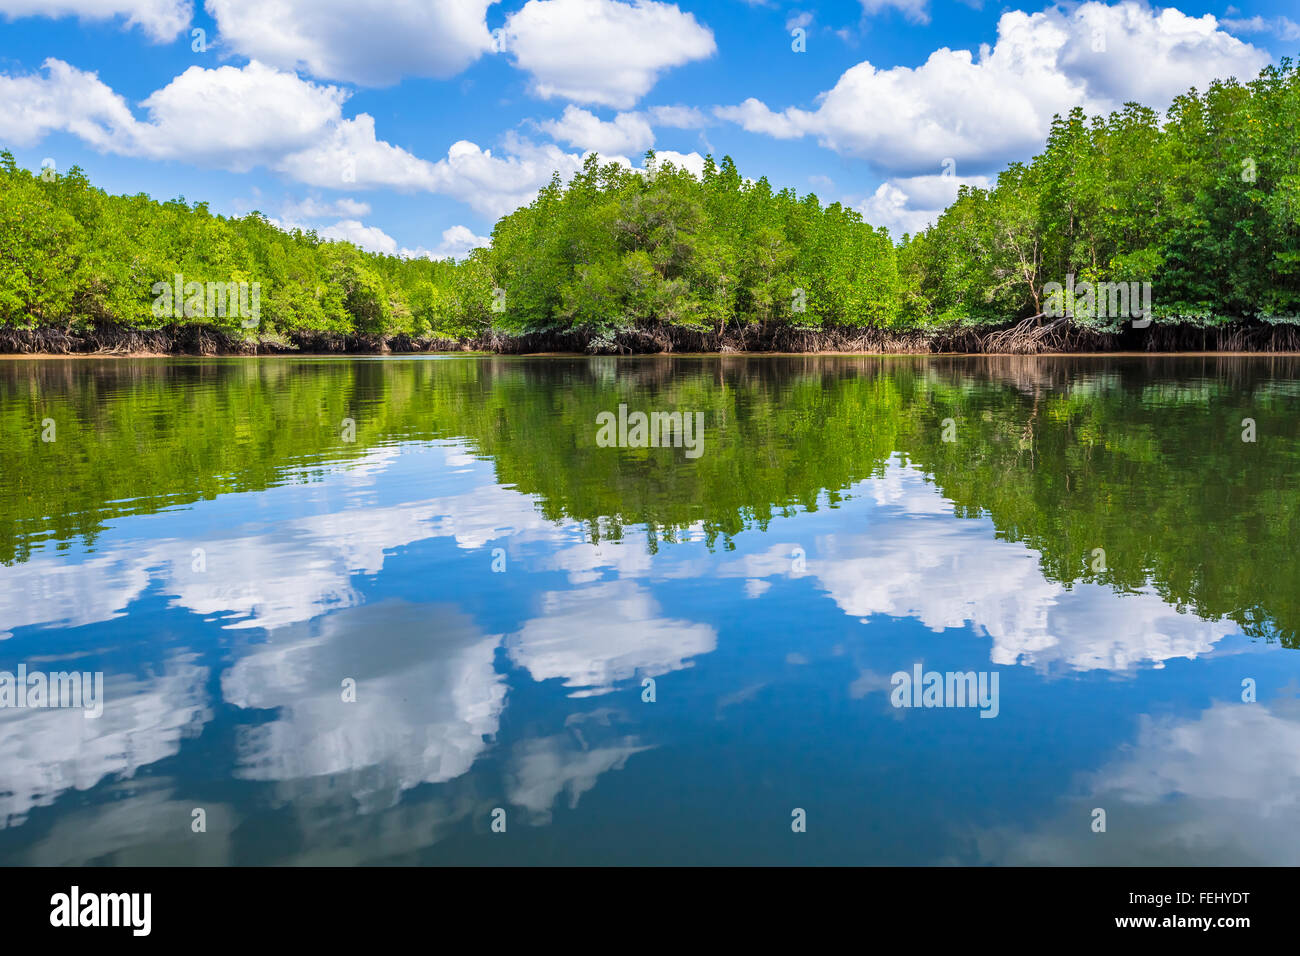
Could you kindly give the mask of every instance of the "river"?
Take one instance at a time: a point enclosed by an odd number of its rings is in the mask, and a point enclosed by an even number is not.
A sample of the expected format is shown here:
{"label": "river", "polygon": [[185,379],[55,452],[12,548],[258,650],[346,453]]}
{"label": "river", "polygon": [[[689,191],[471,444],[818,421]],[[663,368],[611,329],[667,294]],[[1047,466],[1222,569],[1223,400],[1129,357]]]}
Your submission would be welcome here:
{"label": "river", "polygon": [[[16,359],[0,362],[0,862],[40,864],[678,863],[855,864],[1295,864],[1300,852],[1300,359],[1281,357],[736,356],[548,357]],[[99,675],[101,712],[34,695],[31,675]]]}

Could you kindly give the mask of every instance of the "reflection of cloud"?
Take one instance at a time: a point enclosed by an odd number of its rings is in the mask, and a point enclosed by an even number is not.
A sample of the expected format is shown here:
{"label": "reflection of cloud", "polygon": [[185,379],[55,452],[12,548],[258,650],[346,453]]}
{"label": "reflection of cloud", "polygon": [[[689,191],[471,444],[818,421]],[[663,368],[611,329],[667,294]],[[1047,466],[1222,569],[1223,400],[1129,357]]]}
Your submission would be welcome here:
{"label": "reflection of cloud", "polygon": [[228,628],[277,628],[310,619],[331,609],[355,606],[362,598],[351,586],[352,573],[382,571],[386,552],[429,536],[438,504],[427,502],[389,507],[348,510],[280,523],[269,533],[204,540],[206,571],[193,572],[189,550],[179,542],[165,553],[170,562],[161,566],[166,589],[175,595],[173,603],[203,615],[225,614],[233,619]]}
{"label": "reflection of cloud", "polygon": [[593,744],[592,739],[610,735],[601,729],[611,726],[610,713],[603,711],[585,715],[575,715],[568,720],[569,733],[524,741],[516,745],[506,777],[507,797],[512,804],[523,806],[531,815],[533,823],[550,823],[551,810],[562,791],[568,794],[568,808],[575,809],[581,796],[593,788],[601,774],[611,770],[621,770],[633,754],[652,749],[634,736],[619,736]]}
{"label": "reflection of cloud", "polygon": [[[235,816],[230,806],[196,798],[181,800],[171,796],[176,782],[165,779],[147,778],[129,785],[115,785],[99,805],[68,810],[54,818],[51,828],[24,856],[23,864],[39,866],[81,866],[104,863],[119,866],[230,865],[230,836],[235,826]],[[194,808],[204,808],[206,832],[197,833],[192,830]]]}
{"label": "reflection of cloud", "polygon": [[[979,836],[983,856],[991,861],[1016,864],[1079,863],[1170,865],[1293,865],[1300,857],[1300,708],[1292,701],[1272,709],[1262,704],[1216,703],[1193,720],[1142,716],[1136,742],[1087,780],[1087,795],[1067,801],[1065,812],[1027,832],[994,831]],[[1107,832],[1091,833],[1091,809],[1099,807],[1107,811]]]}
{"label": "reflection of cloud", "polygon": [[0,784],[0,826],[21,823],[33,807],[50,805],[66,789],[88,790],[110,774],[133,776],[140,768],[178,753],[182,738],[196,735],[211,715],[205,691],[208,669],[178,658],[163,665],[161,676],[140,679],[123,674],[105,674],[103,714],[97,719],[87,719],[81,709],[0,709],[0,767],[4,768]]}
{"label": "reflection of cloud", "polygon": [[610,692],[617,683],[637,675],[654,677],[689,666],[687,658],[713,651],[716,645],[716,634],[710,626],[660,617],[658,604],[635,582],[619,580],[562,592],[547,592],[542,599],[543,616],[530,620],[507,642],[512,661],[528,670],[535,681],[564,678],[566,687],[583,689],[571,696],[585,696]]}
{"label": "reflection of cloud", "polygon": [[[10,629],[39,624],[56,624],[70,628],[113,619],[148,586],[148,561],[137,552],[127,554],[91,557],[77,563],[70,563],[63,557],[38,557],[24,563],[0,568],[0,626]],[[0,631],[0,639],[10,635]]]}
{"label": "reflection of cloud", "polygon": [[868,669],[862,669],[857,678],[849,685],[849,695],[851,699],[861,699],[872,693],[877,692],[888,695],[892,689],[891,676]]}
{"label": "reflection of cloud", "polygon": [[[465,773],[486,747],[485,738],[496,734],[506,692],[504,678],[493,669],[497,638],[482,636],[457,610],[392,601],[338,612],[313,624],[298,625],[276,634],[274,644],[255,645],[222,676],[222,697],[239,708],[280,709],[276,720],[243,729],[235,775],[245,779],[278,781],[355,772],[354,795],[367,810],[392,804],[400,792],[423,782],[444,782]],[[356,701],[346,704],[341,697],[344,678],[356,680]]]}
{"label": "reflection of cloud", "polygon": [[479,548],[493,540],[528,532],[540,533],[549,538],[568,537],[536,509],[533,498],[497,484],[489,483],[476,486],[473,490],[460,495],[438,499],[433,502],[438,516],[429,534],[454,538],[459,547],[467,549]]}
{"label": "reflection of cloud", "polygon": [[[1042,576],[1039,553],[1020,544],[992,537],[987,521],[953,519],[952,507],[918,471],[894,462],[882,478],[865,481],[854,490],[876,500],[869,534],[836,533],[818,539],[818,549],[807,557],[807,571],[847,615],[863,619],[876,614],[915,618],[934,631],[971,626],[992,637],[991,661],[997,665],[1062,663],[1074,670],[1126,670],[1141,662],[1193,657],[1211,651],[1220,639],[1238,630],[1231,622],[1207,622],[1172,609],[1155,593],[1121,595],[1104,586],[1082,583],[1069,590]],[[791,573],[791,544],[778,544],[759,554],[738,558],[719,567],[719,575],[745,578],[749,595],[754,580]]]}
{"label": "reflection of cloud", "polygon": [[620,577],[642,577],[650,574],[653,566],[653,557],[646,548],[629,543],[606,543],[598,545],[587,542],[578,542],[569,546],[555,549],[552,555],[545,560],[545,567],[568,571],[569,581],[574,584],[582,584],[600,579],[605,570],[615,570]]}
{"label": "reflection of cloud", "polygon": [[[75,626],[116,618],[156,580],[174,604],[205,616],[225,615],[227,628],[279,628],[361,602],[351,582],[353,573],[380,573],[390,551],[432,537],[453,537],[460,548],[473,549],[496,539],[529,534],[551,543],[569,540],[575,533],[557,527],[538,513],[531,498],[490,483],[465,493],[386,507],[353,508],[274,523],[268,531],[259,524],[206,532],[192,539],[156,539],[144,547],[137,542],[100,543],[101,553],[73,565],[56,554],[42,554],[23,564],[0,568],[0,621],[10,628],[44,624]],[[392,448],[378,448],[327,479],[345,488],[370,483],[400,456]],[[464,460],[463,448],[434,445],[452,465]],[[204,571],[193,570],[195,547],[203,548]]]}

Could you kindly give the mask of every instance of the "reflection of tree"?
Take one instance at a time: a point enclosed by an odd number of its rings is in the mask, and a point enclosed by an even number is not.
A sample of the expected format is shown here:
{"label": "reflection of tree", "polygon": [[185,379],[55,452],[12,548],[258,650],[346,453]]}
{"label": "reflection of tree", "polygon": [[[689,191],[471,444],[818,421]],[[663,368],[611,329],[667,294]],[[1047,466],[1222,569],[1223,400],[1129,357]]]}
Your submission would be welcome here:
{"label": "reflection of tree", "polygon": [[[0,465],[10,480],[0,491],[0,510],[14,519],[0,527],[0,557],[23,561],[42,539],[93,538],[108,518],[237,491],[312,479],[324,466],[353,461],[381,442],[458,437],[495,462],[498,481],[537,498],[545,518],[579,520],[593,542],[644,528],[651,551],[693,532],[724,548],[744,528],[766,528],[773,517],[834,505],[862,478],[882,474],[889,457],[900,452],[930,475],[961,516],[988,515],[1001,536],[1040,551],[1044,575],[1065,585],[1088,579],[1123,591],[1152,583],[1168,603],[1211,617],[1228,616],[1249,633],[1296,645],[1300,619],[1295,589],[1300,439],[1300,363],[1294,358],[1081,358],[732,357],[515,359],[392,362],[295,360],[80,363],[9,364],[0,369],[0,412],[9,441],[0,446]],[[706,425],[703,457],[686,461],[680,449],[608,449],[595,446],[595,418],[623,402],[633,409],[704,412]],[[58,443],[44,445],[33,422],[49,415],[61,423]],[[357,421],[356,444],[341,442],[338,423],[347,416]],[[1240,441],[1242,417],[1259,422],[1259,442]],[[940,421],[957,421],[958,442],[941,442]],[[1094,548],[1105,550],[1104,570],[1091,565]]]}

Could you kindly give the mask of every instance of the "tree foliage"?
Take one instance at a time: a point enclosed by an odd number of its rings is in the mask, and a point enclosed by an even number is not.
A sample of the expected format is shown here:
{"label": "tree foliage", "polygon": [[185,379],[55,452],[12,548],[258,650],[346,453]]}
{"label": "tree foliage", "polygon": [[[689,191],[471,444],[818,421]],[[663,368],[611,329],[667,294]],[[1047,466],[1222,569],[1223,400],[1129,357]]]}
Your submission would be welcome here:
{"label": "tree foliage", "polygon": [[[531,203],[499,220],[490,246],[457,263],[378,255],[301,230],[283,231],[256,212],[240,218],[213,216],[204,203],[109,195],[91,186],[79,169],[47,178],[19,169],[10,153],[0,153],[0,325],[15,327],[155,326],[150,288],[180,273],[188,281],[261,283],[263,335],[307,331],[468,339],[490,332],[509,336],[541,332],[580,333],[598,343],[627,330],[683,329],[715,334],[839,328],[920,329],[998,325],[1042,313],[1048,283],[1148,283],[1156,321],[1207,326],[1238,320],[1300,322],[1300,73],[1285,59],[1245,85],[1231,78],[1178,97],[1164,117],[1133,102],[1107,117],[1087,118],[1080,108],[1055,118],[1043,153],[1004,169],[991,189],[965,187],[933,226],[896,244],[853,209],[742,177],[731,158],[707,159],[700,177],[648,154],[644,171],[590,157],[567,185],[556,175]],[[1076,324],[1113,329],[1127,317],[1074,315]],[[212,316],[179,320],[214,324]]]}

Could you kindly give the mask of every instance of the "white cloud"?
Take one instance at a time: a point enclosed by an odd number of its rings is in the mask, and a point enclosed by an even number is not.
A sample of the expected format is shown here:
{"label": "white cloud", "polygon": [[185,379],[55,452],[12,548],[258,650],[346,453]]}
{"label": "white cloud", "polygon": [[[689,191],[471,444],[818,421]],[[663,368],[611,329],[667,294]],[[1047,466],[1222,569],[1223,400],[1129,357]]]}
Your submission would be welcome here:
{"label": "white cloud", "polygon": [[654,124],[663,127],[682,129],[698,129],[707,127],[712,124],[707,115],[697,108],[683,105],[670,105],[650,107],[645,112]]}
{"label": "white cloud", "polygon": [[153,41],[159,43],[171,41],[191,22],[193,11],[191,0],[0,0],[0,14],[13,18],[28,16],[62,17],[75,16],[83,20],[105,20],[124,16],[128,26],[138,27]]}
{"label": "white cloud", "polygon": [[798,118],[792,118],[789,114],[803,116],[802,111],[787,110],[786,114],[776,113],[758,99],[751,97],[736,106],[724,106],[716,107],[714,112],[719,118],[739,124],[750,132],[767,135],[779,139],[793,139],[802,137],[807,131],[807,125]]}
{"label": "white cloud", "polygon": [[815,109],[790,108],[777,112],[755,98],[715,112],[750,131],[779,138],[816,137],[821,144],[843,154],[866,158],[882,169],[901,174],[929,173],[947,156],[976,171],[987,171],[1041,149],[1053,116],[1080,104],[1090,113],[1105,113],[1133,99],[1159,109],[1192,85],[1203,87],[1211,78],[1251,78],[1271,59],[1267,53],[1222,31],[1214,16],[1191,17],[1172,9],[1158,11],[1132,0],[1109,6],[1092,0],[1068,11],[1054,7],[1038,13],[1008,12],[999,19],[997,43],[977,51],[938,49],[921,66],[880,69],[865,61],[847,70],[832,89],[819,95]]}
{"label": "white cloud", "polygon": [[321,239],[336,241],[347,241],[365,250],[395,256],[398,248],[396,240],[378,227],[366,226],[356,219],[340,220],[333,225],[317,231]]}
{"label": "white cloud", "polygon": [[805,29],[813,22],[813,13],[804,11],[794,13],[786,20],[785,29],[788,32],[801,28]]}
{"label": "white cloud", "polygon": [[1273,33],[1282,41],[1294,41],[1300,38],[1300,25],[1285,16],[1267,19],[1257,15],[1246,19],[1223,19],[1219,22],[1228,30],[1239,33]]}
{"label": "white cloud", "polygon": [[953,202],[961,185],[989,188],[992,180],[983,176],[961,178],[939,174],[901,178],[895,178],[881,184],[873,195],[859,203],[856,208],[871,226],[885,226],[896,240],[904,234],[915,234],[933,223],[947,206]]}
{"label": "white cloud", "polygon": [[654,143],[654,132],[644,117],[636,113],[618,113],[612,121],[602,120],[590,111],[569,105],[559,120],[549,120],[539,123],[540,127],[553,138],[585,151],[594,151],[602,155],[643,152]]}
{"label": "white cloud", "polygon": [[650,90],[663,70],[712,56],[717,50],[712,32],[674,4],[645,0],[626,3],[615,0],[529,0],[521,10],[510,15],[501,33],[503,48],[513,56],[517,66],[532,75],[532,92],[543,98],[560,98],[627,109]]}
{"label": "white cloud", "polygon": [[368,215],[371,210],[370,204],[346,197],[342,197],[329,201],[322,200],[317,197],[308,197],[301,200],[292,200],[281,205],[281,214],[284,222],[297,223],[332,218],[359,218]]}
{"label": "white cloud", "polygon": [[136,121],[122,98],[101,82],[95,74],[78,70],[63,61],[51,58],[43,64],[44,76],[36,73],[17,76],[0,75],[0,138],[21,146],[35,144],[51,132],[64,131],[72,133],[97,149],[110,149],[121,142],[121,129],[129,129]]}
{"label": "white cloud", "polygon": [[451,145],[445,158],[432,163],[377,138],[372,117],[362,113],[354,119],[339,121],[319,143],[281,160],[274,167],[302,182],[321,187],[387,188],[435,192],[461,200],[479,212],[496,218],[530,202],[557,170],[566,179],[582,167],[582,155],[566,153],[554,144],[537,145],[510,133],[505,139],[505,155],[497,155],[473,142],[461,140]]}
{"label": "white cloud", "polygon": [[876,15],[887,9],[898,9],[907,20],[915,23],[926,24],[930,22],[930,15],[928,10],[929,0],[860,0],[864,13],[868,15]]}
{"label": "white cloud", "polygon": [[[282,522],[272,530],[235,524],[225,534],[204,536],[205,571],[199,575],[191,568],[193,541],[157,538],[149,547],[107,547],[78,563],[68,563],[51,554],[37,554],[28,561],[0,569],[0,620],[9,628],[49,625],[77,626],[119,618],[153,583],[171,598],[171,605],[208,617],[219,617],[228,629],[281,628],[360,603],[363,597],[351,584],[356,572],[379,573],[390,551],[431,536],[453,537],[460,548],[477,548],[496,538],[554,534],[560,541],[573,532],[559,532],[536,511],[533,499],[492,483],[461,495],[375,508],[322,513]],[[369,482],[401,456],[393,447],[372,450],[330,478],[345,485]],[[453,466],[465,452],[459,446],[439,446],[437,450]]]}
{"label": "white cloud", "polygon": [[552,144],[538,145],[508,134],[506,138],[507,155],[503,158],[468,141],[460,141],[451,146],[445,159],[439,161],[436,168],[435,190],[466,202],[477,211],[496,218],[532,201],[539,189],[549,181],[554,171],[558,171],[565,180],[582,167],[582,156],[567,153]]}
{"label": "white cloud", "polygon": [[698,178],[703,176],[704,157],[696,151],[686,154],[670,150],[658,150],[656,154],[656,162],[660,165],[670,162],[679,169],[686,169]]}
{"label": "white cloud", "polygon": [[374,86],[391,85],[407,75],[443,78],[457,74],[493,47],[485,19],[486,12],[495,0],[369,0],[364,4],[346,0],[207,0],[206,8],[218,24],[222,44],[238,54],[288,69],[301,69],[319,77]]}
{"label": "white cloud", "polygon": [[411,190],[434,190],[436,178],[435,165],[377,137],[373,117],[363,113],[351,119],[338,119],[323,129],[313,144],[302,150],[283,157],[275,163],[275,168],[304,183],[324,188],[374,188],[381,187]]}
{"label": "white cloud", "polygon": [[275,160],[287,150],[298,149],[313,141],[327,125],[337,121],[347,94],[340,88],[315,84],[254,61],[241,68],[227,66],[214,69],[191,67],[142,102],[150,121],[126,126],[127,150],[156,159],[203,157],[205,164],[240,171]]}
{"label": "white cloud", "polygon": [[185,159],[203,165],[243,171],[309,144],[340,117],[346,94],[342,89],[314,84],[254,62],[242,67],[190,68],[141,102],[149,120],[139,121],[122,98],[94,75],[52,57],[43,63],[44,75],[0,76],[0,134],[19,143],[33,143],[52,131],[68,131],[102,151],[153,159]]}
{"label": "white cloud", "polygon": [[469,228],[463,225],[456,225],[442,231],[440,244],[432,250],[422,247],[401,249],[399,254],[407,258],[452,259],[465,259],[475,248],[485,248],[491,246],[491,236],[478,236]]}
{"label": "white cloud", "polygon": [[47,59],[41,73],[13,77],[0,75],[0,138],[21,145],[33,144],[54,131],[68,131],[100,151],[145,158],[183,160],[201,166],[243,171],[261,165],[317,188],[354,189],[384,188],[442,193],[465,202],[478,212],[497,217],[531,201],[556,170],[567,179],[582,166],[582,155],[565,152],[553,144],[537,145],[512,134],[506,136],[504,156],[465,140],[452,144],[446,157],[433,163],[377,137],[374,118],[366,113],[344,119],[341,108],[348,94],[339,87],[314,83],[255,61],[242,67],[190,68],[142,102],[149,119],[140,121],[125,102],[93,73],[81,71],[58,59]]}

